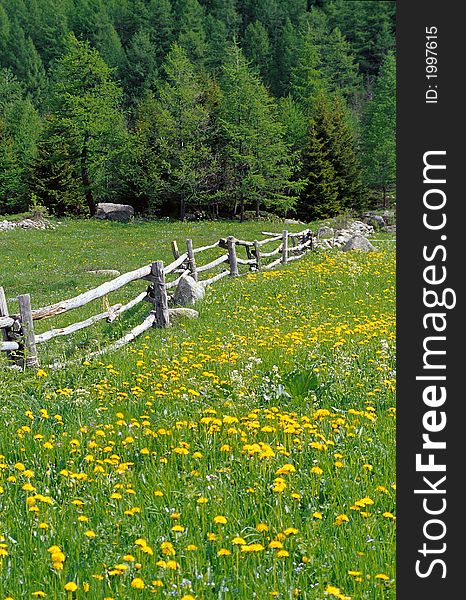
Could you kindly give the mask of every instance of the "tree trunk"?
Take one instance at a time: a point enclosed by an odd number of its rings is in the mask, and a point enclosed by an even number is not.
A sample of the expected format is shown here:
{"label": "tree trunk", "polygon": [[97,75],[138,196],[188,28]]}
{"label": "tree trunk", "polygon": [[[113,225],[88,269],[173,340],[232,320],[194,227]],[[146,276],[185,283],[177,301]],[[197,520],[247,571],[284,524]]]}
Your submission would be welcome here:
{"label": "tree trunk", "polygon": [[260,201],[258,198],[256,201],[256,218],[259,218],[260,216]]}
{"label": "tree trunk", "polygon": [[386,187],[384,184],[383,189],[383,204],[384,210],[387,206],[387,200],[386,191]]}
{"label": "tree trunk", "polygon": [[90,216],[94,216],[96,213],[96,204],[90,187],[90,183],[88,171],[87,166],[87,143],[88,139],[86,136],[83,146],[81,154],[81,178],[85,196],[88,207],[90,212]]}
{"label": "tree trunk", "polygon": [[180,197],[180,219],[181,221],[185,221],[185,197],[183,192],[181,192]]}
{"label": "tree trunk", "polygon": [[244,220],[244,201],[245,200],[241,199],[240,204],[240,222],[243,222]]}

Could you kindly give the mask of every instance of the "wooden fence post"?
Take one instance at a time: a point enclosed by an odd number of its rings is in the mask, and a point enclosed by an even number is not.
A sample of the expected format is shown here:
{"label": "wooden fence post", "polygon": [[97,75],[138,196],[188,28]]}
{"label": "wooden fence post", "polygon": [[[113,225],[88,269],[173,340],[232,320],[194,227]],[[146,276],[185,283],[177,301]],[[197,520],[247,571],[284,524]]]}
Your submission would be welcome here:
{"label": "wooden fence post", "polygon": [[191,275],[196,282],[198,279],[197,271],[194,252],[192,239],[188,239],[186,240],[188,259],[188,264]]}
{"label": "wooden fence post", "polygon": [[282,235],[282,258],[281,260],[282,264],[286,264],[288,261],[288,232],[287,230],[283,230]]}
{"label": "wooden fence post", "polygon": [[[3,287],[0,285],[0,317],[9,317],[9,313],[6,298]],[[8,332],[8,328],[4,327],[6,328],[1,328],[1,340],[5,341],[5,342],[9,341]],[[7,357],[10,357],[10,353],[7,351]]]}
{"label": "wooden fence post", "polygon": [[151,276],[154,288],[154,300],[156,319],[155,326],[162,328],[167,328],[170,324],[168,305],[168,298],[165,280],[164,267],[163,261],[156,261],[151,264]]}
{"label": "wooden fence post", "polygon": [[236,247],[235,240],[234,236],[229,236],[227,239],[228,255],[228,259],[230,267],[230,276],[235,277],[239,275],[238,269],[236,253]]}
{"label": "wooden fence post", "polygon": [[30,297],[29,293],[23,295],[19,295],[18,298],[23,339],[23,346],[24,356],[23,363],[25,367],[34,367],[39,365],[37,354],[34,329]]}
{"label": "wooden fence post", "polygon": [[254,245],[256,260],[257,270],[260,271],[262,271],[262,265],[260,252],[260,248],[259,244],[257,240],[254,241]]}
{"label": "wooden fence post", "polygon": [[176,240],[173,240],[171,244],[172,246],[172,250],[175,260],[179,258],[180,254]]}

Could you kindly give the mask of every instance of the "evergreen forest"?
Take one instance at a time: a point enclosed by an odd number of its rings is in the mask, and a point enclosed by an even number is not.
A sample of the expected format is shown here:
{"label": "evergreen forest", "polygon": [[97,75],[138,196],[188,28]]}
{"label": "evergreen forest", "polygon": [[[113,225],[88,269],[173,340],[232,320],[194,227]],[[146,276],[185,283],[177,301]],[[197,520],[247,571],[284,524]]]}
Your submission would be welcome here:
{"label": "evergreen forest", "polygon": [[0,214],[14,214],[42,205],[54,216],[93,216],[98,202],[130,203],[140,216],[186,218],[195,215],[244,219],[269,213],[310,221],[387,205],[395,200],[396,63],[395,58],[395,1],[326,0],[0,0]]}

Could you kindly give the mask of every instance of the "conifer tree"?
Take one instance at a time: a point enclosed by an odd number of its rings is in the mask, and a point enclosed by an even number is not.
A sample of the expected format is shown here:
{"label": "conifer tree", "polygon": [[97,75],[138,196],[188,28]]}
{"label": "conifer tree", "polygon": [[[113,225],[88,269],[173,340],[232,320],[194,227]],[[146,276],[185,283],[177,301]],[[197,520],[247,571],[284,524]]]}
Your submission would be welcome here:
{"label": "conifer tree", "polygon": [[330,113],[330,119],[328,124],[329,156],[335,171],[338,187],[338,196],[342,209],[362,210],[366,201],[366,191],[362,181],[362,167],[356,155],[356,142],[350,121],[350,116],[344,100],[339,94],[333,94],[329,99]]}
{"label": "conifer tree", "polygon": [[271,50],[269,38],[267,31],[260,21],[255,21],[247,26],[244,37],[243,43],[243,47],[245,55],[250,62],[252,66],[256,68],[263,81],[270,81],[271,54]]}
{"label": "conifer tree", "polygon": [[205,27],[205,12],[203,7],[198,0],[182,0],[180,7],[181,12],[179,22],[179,32],[177,41],[179,45],[185,49],[190,60],[199,66],[203,66],[206,57],[207,49],[207,41]]}
{"label": "conifer tree", "polygon": [[157,49],[148,30],[140,30],[133,35],[126,53],[126,64],[123,73],[125,88],[130,94],[131,103],[136,103],[147,95],[150,89],[154,87],[157,80],[158,72],[156,60]]}
{"label": "conifer tree", "polygon": [[99,54],[89,43],[78,41],[73,35],[67,38],[67,51],[56,64],[52,73],[53,82],[50,117],[47,129],[47,136],[51,144],[56,140],[58,147],[63,146],[59,142],[60,138],[66,140],[66,146],[63,151],[62,160],[73,162],[73,172],[79,172],[80,187],[91,215],[96,211],[96,195],[103,199],[114,196],[114,188],[108,183],[116,177],[113,170],[124,147],[126,134],[119,106],[122,92],[113,80],[111,71]]}
{"label": "conifer tree", "polygon": [[345,39],[339,29],[335,28],[322,42],[320,46],[320,50],[322,58],[322,70],[326,83],[327,89],[332,92],[337,90],[346,99],[352,99],[362,85],[361,77],[349,43]]}
{"label": "conifer tree", "polygon": [[293,194],[301,184],[292,180],[294,170],[292,154],[284,139],[284,129],[278,118],[276,105],[264,86],[250,69],[238,45],[232,45],[224,67],[221,83],[223,97],[219,111],[221,124],[226,142],[225,147],[225,164],[227,179],[225,192],[228,197],[233,199],[235,204],[234,212],[243,220],[246,205],[253,205],[258,216],[261,204],[275,208],[283,214],[293,208],[297,197]]}
{"label": "conifer tree", "polygon": [[174,39],[174,18],[172,6],[170,0],[150,0],[147,10],[148,12],[148,25],[155,48],[155,54],[157,67],[160,67],[169,51]]}
{"label": "conifer tree", "polygon": [[205,26],[207,42],[207,47],[205,65],[210,73],[217,74],[220,70],[225,58],[227,48],[229,44],[228,28],[224,21],[216,18],[211,15],[207,15],[205,22]]}
{"label": "conifer tree", "polygon": [[203,88],[185,49],[175,43],[163,64],[164,79],[159,88],[157,98],[152,97],[142,106],[138,127],[145,142],[141,147],[148,158],[148,185],[153,188],[152,207],[156,203],[158,194],[164,194],[178,205],[180,219],[184,221],[187,205],[202,204],[207,180],[213,167],[208,142],[210,116],[202,101]]}
{"label": "conifer tree", "polygon": [[383,193],[383,206],[387,206],[387,191],[394,187],[396,179],[396,63],[394,54],[389,52],[382,64],[374,88],[373,97],[367,104],[363,118],[362,138],[361,142],[365,177],[370,187]]}
{"label": "conifer tree", "polygon": [[342,207],[338,195],[338,183],[334,165],[332,164],[332,160],[328,135],[331,117],[328,103],[319,96],[315,109],[314,115],[309,126],[308,141],[302,160],[301,176],[306,179],[306,185],[299,198],[297,206],[297,216],[307,222],[316,219],[321,219],[334,216],[341,212]]}
{"label": "conifer tree", "polygon": [[26,36],[23,27],[14,21],[9,28],[9,33],[8,50],[5,57],[5,62],[24,85],[27,91],[39,105],[43,99],[47,82],[46,75],[42,61],[31,38]]}
{"label": "conifer tree", "polygon": [[296,63],[296,54],[299,43],[299,36],[296,28],[287,16],[281,35],[279,42],[275,51],[275,56],[274,60],[275,64],[276,74],[275,84],[273,89],[278,96],[284,96],[289,93],[291,73]]}
{"label": "conifer tree", "polygon": [[361,168],[355,154],[355,140],[348,122],[344,102],[341,97],[320,92],[315,100],[314,115],[311,121],[307,145],[304,151],[302,175],[308,180],[307,186],[301,195],[298,210],[301,216],[322,218],[335,215],[344,210],[350,209],[361,210],[365,200],[365,192],[361,178]]}
{"label": "conifer tree", "polygon": [[28,176],[29,168],[36,154],[36,144],[41,131],[41,120],[31,103],[18,79],[8,69],[0,69],[0,212],[13,212],[17,210],[24,210],[28,204]]}
{"label": "conifer tree", "polygon": [[297,62],[291,73],[291,79],[290,92],[292,96],[301,108],[305,116],[309,118],[313,113],[313,108],[316,97],[320,91],[324,88],[325,84],[321,69],[321,65],[322,61],[319,49],[315,42],[312,30],[308,30],[304,35],[299,49],[297,55]]}

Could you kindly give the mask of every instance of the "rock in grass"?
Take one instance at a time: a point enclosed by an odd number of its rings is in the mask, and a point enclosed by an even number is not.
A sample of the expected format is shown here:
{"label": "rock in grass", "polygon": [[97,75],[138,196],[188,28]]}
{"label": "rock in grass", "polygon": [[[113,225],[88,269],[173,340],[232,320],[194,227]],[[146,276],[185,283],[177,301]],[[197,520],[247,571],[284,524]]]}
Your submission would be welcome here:
{"label": "rock in grass", "polygon": [[188,308],[170,308],[169,311],[170,320],[175,321],[179,319],[186,318],[190,319],[199,317],[198,311]]}
{"label": "rock in grass", "polygon": [[113,203],[97,203],[97,211],[95,215],[97,219],[124,222],[129,222],[134,216],[134,210],[132,206],[128,205]]}
{"label": "rock in grass", "polygon": [[333,238],[335,234],[335,232],[333,228],[325,226],[321,226],[317,231],[317,235],[319,239],[324,238]]}
{"label": "rock in grass", "polygon": [[357,234],[350,238],[342,248],[343,251],[357,250],[366,251],[364,252],[371,251],[376,251],[376,249],[363,235]]}
{"label": "rock in grass", "polygon": [[173,299],[175,305],[184,306],[194,305],[195,303],[203,298],[205,294],[205,289],[201,284],[197,282],[190,276],[186,276],[181,278],[174,294]]}

